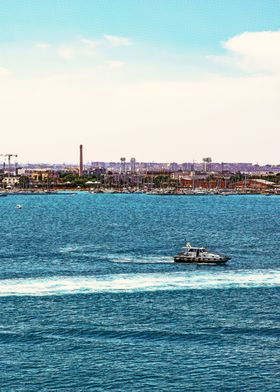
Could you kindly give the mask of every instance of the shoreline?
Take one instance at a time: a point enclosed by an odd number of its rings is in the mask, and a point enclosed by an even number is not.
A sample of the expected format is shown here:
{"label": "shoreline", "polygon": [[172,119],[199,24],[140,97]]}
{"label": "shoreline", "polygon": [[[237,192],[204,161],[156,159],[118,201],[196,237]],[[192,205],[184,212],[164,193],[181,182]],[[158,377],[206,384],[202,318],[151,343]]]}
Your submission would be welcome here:
{"label": "shoreline", "polygon": [[126,189],[100,188],[95,190],[71,188],[58,188],[51,190],[43,190],[33,189],[25,190],[21,189],[15,190],[6,190],[0,191],[0,197],[8,196],[31,195],[74,195],[79,193],[100,194],[140,194],[160,196],[232,196],[247,195],[280,196],[280,193],[277,189],[277,192],[273,191],[268,191],[246,190],[248,191],[240,190],[208,190],[196,189],[192,190],[186,189],[154,189],[150,190],[146,189]]}

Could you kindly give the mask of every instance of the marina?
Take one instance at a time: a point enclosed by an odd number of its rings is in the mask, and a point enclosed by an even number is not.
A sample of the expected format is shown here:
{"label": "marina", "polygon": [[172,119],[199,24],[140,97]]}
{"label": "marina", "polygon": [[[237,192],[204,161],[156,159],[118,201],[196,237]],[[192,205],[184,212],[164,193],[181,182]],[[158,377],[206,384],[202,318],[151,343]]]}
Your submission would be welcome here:
{"label": "marina", "polygon": [[20,191],[14,191],[2,192],[0,193],[0,197],[9,196],[36,196],[41,195],[39,196],[50,195],[69,195],[76,194],[76,192],[62,191],[35,191],[37,190],[24,191],[18,190]]}

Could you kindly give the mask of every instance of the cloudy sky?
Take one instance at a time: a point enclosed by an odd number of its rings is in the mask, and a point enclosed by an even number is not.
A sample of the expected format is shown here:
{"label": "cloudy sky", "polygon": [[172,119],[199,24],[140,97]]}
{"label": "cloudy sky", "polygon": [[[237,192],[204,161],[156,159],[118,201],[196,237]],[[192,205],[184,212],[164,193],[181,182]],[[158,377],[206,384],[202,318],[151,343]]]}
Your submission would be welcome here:
{"label": "cloudy sky", "polygon": [[117,161],[122,156],[135,157],[140,161],[200,161],[205,156],[211,156],[214,161],[268,163],[280,163],[280,0],[32,0],[0,0],[0,106],[1,154],[16,153],[20,162],[73,162],[77,160],[79,143],[84,144],[86,161]]}

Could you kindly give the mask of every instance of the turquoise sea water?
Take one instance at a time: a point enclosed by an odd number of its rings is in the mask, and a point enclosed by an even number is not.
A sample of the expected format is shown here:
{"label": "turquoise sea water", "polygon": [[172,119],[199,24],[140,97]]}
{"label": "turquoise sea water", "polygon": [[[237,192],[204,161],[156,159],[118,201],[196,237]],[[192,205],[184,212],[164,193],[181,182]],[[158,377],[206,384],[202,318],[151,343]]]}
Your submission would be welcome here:
{"label": "turquoise sea water", "polygon": [[[280,223],[280,196],[161,196],[139,195],[94,195],[81,193],[76,195],[12,196],[0,199],[0,299],[1,307],[0,330],[0,381],[1,391],[280,391],[280,258],[279,245]],[[230,255],[233,259],[225,266],[180,265],[172,263],[172,256],[179,250],[186,238],[194,245],[206,246],[210,249]],[[14,208],[17,203],[23,205],[22,209]]]}

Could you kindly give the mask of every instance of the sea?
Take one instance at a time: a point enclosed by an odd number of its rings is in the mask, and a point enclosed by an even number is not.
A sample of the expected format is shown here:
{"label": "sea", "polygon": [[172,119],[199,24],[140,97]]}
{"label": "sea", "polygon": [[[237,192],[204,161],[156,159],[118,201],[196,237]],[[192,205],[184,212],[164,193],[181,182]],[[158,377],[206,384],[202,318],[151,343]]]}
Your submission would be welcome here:
{"label": "sea", "polygon": [[[255,391],[280,391],[280,196],[245,195],[217,196],[165,196],[134,194],[92,194],[81,192],[76,194],[11,196],[0,198],[0,392],[77,391]],[[224,266],[174,264],[173,257],[187,240],[194,246],[200,246],[231,256],[231,260]]]}

